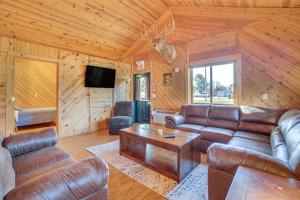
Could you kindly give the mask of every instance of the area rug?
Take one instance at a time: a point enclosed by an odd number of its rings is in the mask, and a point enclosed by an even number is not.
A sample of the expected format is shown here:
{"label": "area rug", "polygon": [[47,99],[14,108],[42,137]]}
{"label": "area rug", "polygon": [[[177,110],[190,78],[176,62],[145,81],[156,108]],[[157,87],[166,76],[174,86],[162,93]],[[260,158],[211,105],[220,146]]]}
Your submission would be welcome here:
{"label": "area rug", "polygon": [[103,144],[96,146],[87,148],[88,151],[101,158],[105,160],[109,164],[116,168],[133,179],[149,188],[154,191],[162,195],[171,200],[207,200],[207,164],[201,164],[197,167],[179,184],[175,181],[167,177],[125,157],[119,154],[119,140],[111,142]]}

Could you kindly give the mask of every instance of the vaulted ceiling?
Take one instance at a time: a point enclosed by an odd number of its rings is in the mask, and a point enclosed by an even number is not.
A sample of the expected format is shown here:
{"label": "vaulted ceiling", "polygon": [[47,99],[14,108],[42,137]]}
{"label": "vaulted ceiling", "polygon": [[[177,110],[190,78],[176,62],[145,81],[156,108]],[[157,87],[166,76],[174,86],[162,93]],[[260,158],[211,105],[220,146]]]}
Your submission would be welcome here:
{"label": "vaulted ceiling", "polygon": [[172,35],[168,42],[182,42],[238,28],[247,24],[266,19],[275,16],[293,11],[289,9],[281,9],[284,7],[300,7],[300,0],[0,0],[0,35],[38,43],[59,48],[76,51],[114,60],[130,55],[136,51],[139,46],[143,45],[143,41],[139,36],[144,27],[152,28],[159,27],[167,21],[173,16],[176,23],[176,30]]}

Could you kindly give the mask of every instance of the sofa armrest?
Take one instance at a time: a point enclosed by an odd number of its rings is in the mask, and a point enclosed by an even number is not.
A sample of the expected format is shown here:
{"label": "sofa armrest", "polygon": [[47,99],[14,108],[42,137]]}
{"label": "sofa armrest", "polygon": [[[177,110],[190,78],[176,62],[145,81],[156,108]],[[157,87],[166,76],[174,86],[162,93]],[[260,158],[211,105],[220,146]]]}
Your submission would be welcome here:
{"label": "sofa armrest", "polygon": [[168,115],[166,116],[165,117],[165,123],[166,121],[165,126],[168,128],[173,128],[173,129],[177,126],[184,123],[185,122],[185,118],[181,115]]}
{"label": "sofa armrest", "polygon": [[8,149],[12,157],[16,157],[16,156],[34,151],[51,146],[55,145],[58,141],[58,137],[55,130],[52,128],[48,128],[39,131],[35,131],[33,132],[15,135],[8,137],[3,140],[2,146],[7,149]]}
{"label": "sofa armrest", "polygon": [[108,175],[109,173],[107,164],[102,160],[98,158],[93,158],[85,160],[67,166],[41,176],[39,176],[29,181],[22,184],[11,191],[6,195],[5,200],[29,200],[36,199],[59,200],[70,200],[85,199],[88,197],[92,197],[95,199],[101,199],[105,200],[108,199],[108,188],[107,184],[108,180]]}
{"label": "sofa armrest", "polygon": [[235,174],[237,168],[241,165],[247,167],[256,169],[270,173],[276,175],[287,177],[295,178],[295,176],[291,170],[280,160],[271,156],[258,152],[239,147],[232,146],[223,144],[214,144],[209,147],[208,152],[208,162],[210,167],[226,172],[230,174]]}

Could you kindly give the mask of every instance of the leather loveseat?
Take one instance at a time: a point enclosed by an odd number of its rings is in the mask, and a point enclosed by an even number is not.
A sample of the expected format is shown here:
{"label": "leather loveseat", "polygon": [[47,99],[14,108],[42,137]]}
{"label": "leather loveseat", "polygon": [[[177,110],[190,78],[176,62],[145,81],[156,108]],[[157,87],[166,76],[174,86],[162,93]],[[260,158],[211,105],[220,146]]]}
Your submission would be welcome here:
{"label": "leather loveseat", "polygon": [[21,200],[44,199],[54,200],[91,199],[108,199],[108,166],[104,161],[98,158],[92,158],[77,162],[67,153],[54,145],[57,143],[58,138],[55,130],[51,128],[39,131],[7,137],[3,141],[0,139],[2,145],[0,148],[0,174],[1,178],[0,191],[0,199],[3,198],[6,200]]}

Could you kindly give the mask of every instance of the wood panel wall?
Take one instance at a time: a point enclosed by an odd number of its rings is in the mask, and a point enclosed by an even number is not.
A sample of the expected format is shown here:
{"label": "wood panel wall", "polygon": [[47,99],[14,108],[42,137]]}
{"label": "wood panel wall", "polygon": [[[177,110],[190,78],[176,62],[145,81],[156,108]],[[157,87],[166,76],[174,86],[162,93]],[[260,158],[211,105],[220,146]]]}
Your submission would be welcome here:
{"label": "wood panel wall", "polygon": [[[133,73],[141,73],[150,72],[151,76],[151,101],[152,109],[157,110],[168,110],[177,111],[181,108],[179,107],[186,102],[187,94],[187,57],[186,58],[187,53],[186,51],[187,49],[186,44],[177,44],[176,47],[177,53],[177,57],[175,61],[171,65],[166,63],[161,57],[157,51],[153,50],[137,55],[133,56]],[[163,73],[172,73],[172,86],[163,86]],[[136,62],[140,60],[145,60],[145,66],[143,70],[137,71]],[[153,87],[155,84],[156,90],[153,94]],[[179,72],[175,72],[175,68],[179,68]]]}
{"label": "wood panel wall", "polygon": [[[178,111],[180,110],[180,106],[186,102],[187,94],[187,80],[188,76],[187,71],[186,44],[182,44],[180,45],[176,45],[177,57],[175,61],[170,65],[166,63],[156,51],[151,54],[152,70],[152,81],[154,81],[156,85],[156,95],[152,99],[152,105],[154,110],[160,109],[165,110]],[[172,86],[163,86],[163,73],[172,73]],[[179,72],[175,72],[175,68],[179,68]]]}
{"label": "wood panel wall", "polygon": [[[44,61],[49,61],[58,63],[58,114],[58,129],[61,137],[74,135],[96,130],[104,126],[98,125],[103,123],[109,115],[114,99],[113,92],[102,89],[92,90],[84,87],[85,64],[94,64],[100,66],[116,68],[117,72],[117,80],[122,79],[130,82],[131,65],[111,61],[74,52],[65,51],[28,42],[0,37],[1,45],[0,63],[1,70],[0,74],[0,85],[6,92],[0,94],[0,114],[1,130],[9,135],[14,133],[14,102],[11,100],[13,96],[12,89],[14,85],[13,77],[15,66],[14,62],[16,58],[27,58]],[[112,102],[109,104],[103,104],[99,105],[103,99],[97,98],[105,96],[107,101]],[[1,76],[2,72],[6,72],[4,76]],[[96,102],[92,98],[96,98]],[[109,110],[104,112],[105,109]]]}
{"label": "wood panel wall", "polygon": [[232,32],[227,32],[210,37],[192,41],[188,43],[188,47],[189,61],[191,64],[192,62],[201,60],[201,61],[217,57],[224,57],[230,55],[232,55],[236,53],[237,38],[236,37],[236,31],[230,31]]}
{"label": "wood panel wall", "polygon": [[0,131],[3,135],[5,133],[6,129],[6,123],[5,125],[6,119],[6,69],[7,57],[8,43],[8,39],[6,38],[1,38],[0,36]]}
{"label": "wood panel wall", "polygon": [[[242,57],[242,95],[241,104],[283,108],[291,109],[296,108],[300,109],[300,13],[293,14],[271,20],[247,27],[238,33],[239,43],[239,51]],[[262,93],[266,93],[269,94],[269,100],[261,100]]]}
{"label": "wood panel wall", "polygon": [[57,103],[57,89],[57,63],[50,62],[46,62],[35,60],[29,59],[17,58],[15,61],[15,97],[16,101],[15,103],[16,107],[23,109],[30,108],[55,107]]}
{"label": "wood panel wall", "polygon": [[[300,40],[300,12],[296,10],[290,13],[259,22],[254,23],[237,30],[226,32],[208,37],[188,42],[186,50],[176,46],[180,58],[180,62],[189,64],[178,64],[177,60],[174,65],[167,65],[155,51],[145,52],[141,55],[137,55],[133,56],[133,72],[138,73],[135,67],[135,61],[144,59],[146,64],[146,70],[151,72],[151,80],[155,82],[157,87],[157,92],[156,97],[151,97],[153,109],[157,109],[178,110],[183,103],[188,103],[188,65],[198,63],[208,63],[236,59],[239,66],[237,74],[237,92],[238,98],[237,103],[241,105],[246,105],[279,108],[287,109],[300,108]],[[162,80],[163,73],[173,72],[173,87],[163,87]],[[262,93],[266,93],[270,96],[268,100],[262,100]],[[180,73],[174,73],[174,66],[180,67]],[[183,56],[185,51],[188,56]]]}
{"label": "wood panel wall", "polygon": [[[290,109],[295,108],[300,108],[300,56],[300,47],[299,43],[300,39],[300,29],[299,11],[294,13],[285,15],[250,25],[235,32],[229,32],[210,37],[189,42],[188,46],[189,58],[191,63],[216,61],[219,59],[224,60],[228,55],[239,54],[241,58],[241,93],[240,104],[245,105],[269,107]],[[268,100],[262,100],[262,93],[266,93],[270,96]]]}

